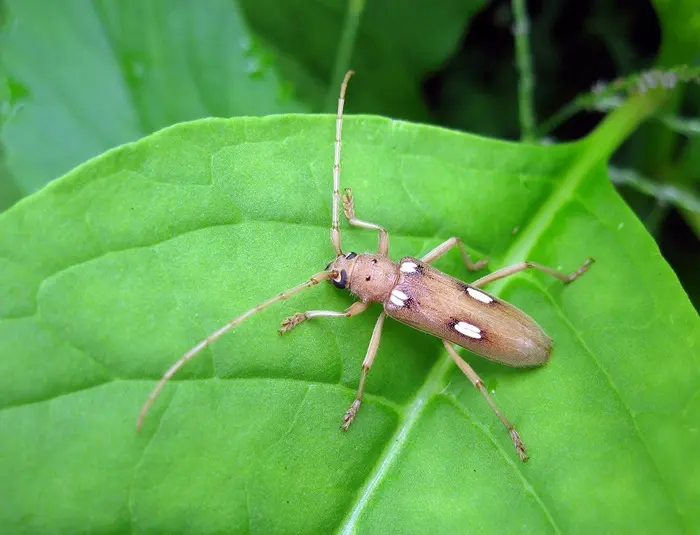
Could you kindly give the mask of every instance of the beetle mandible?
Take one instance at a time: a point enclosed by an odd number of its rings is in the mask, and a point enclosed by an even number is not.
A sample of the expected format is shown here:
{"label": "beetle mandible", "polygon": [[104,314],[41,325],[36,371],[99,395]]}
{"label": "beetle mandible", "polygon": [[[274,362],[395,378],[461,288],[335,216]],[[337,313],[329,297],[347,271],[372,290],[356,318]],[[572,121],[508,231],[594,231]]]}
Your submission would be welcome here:
{"label": "beetle mandible", "polygon": [[483,382],[467,362],[459,356],[452,344],[456,344],[486,358],[513,367],[537,366],[546,363],[551,353],[552,341],[533,319],[512,305],[480,289],[483,285],[528,269],[534,269],[555,277],[566,285],[581,276],[594,260],[590,257],[572,275],[532,262],[524,262],[500,269],[469,284],[443,273],[429,264],[457,246],[468,271],[484,268],[488,259],[473,262],[459,237],[451,237],[421,258],[403,257],[397,263],[390,260],[388,232],[379,225],[356,218],[351,189],[346,189],[342,198],[344,213],[350,225],[379,231],[377,254],[342,253],[339,223],[341,135],[346,88],[353,71],[349,71],[342,82],[337,109],[333,181],[331,241],[337,257],[323,270],[306,281],[259,304],[212,333],[188,351],[164,374],[147,399],[138,417],[137,428],[140,428],[151,405],[170,378],[191,359],[207,346],[252,315],[274,304],[315,285],[324,280],[330,280],[336,287],[348,290],[360,299],[343,311],[314,310],[296,314],[283,321],[279,333],[284,334],[312,317],[351,317],[366,311],[373,302],[381,303],[384,309],[376,322],[363,363],[359,385],[355,399],[343,417],[342,429],[347,430],[356,416],[361,404],[367,376],[377,353],[384,321],[387,316],[441,339],[449,355],[480,392],[509,432],[517,452],[522,461],[528,460],[525,446],[514,426],[502,413],[486,389]]}

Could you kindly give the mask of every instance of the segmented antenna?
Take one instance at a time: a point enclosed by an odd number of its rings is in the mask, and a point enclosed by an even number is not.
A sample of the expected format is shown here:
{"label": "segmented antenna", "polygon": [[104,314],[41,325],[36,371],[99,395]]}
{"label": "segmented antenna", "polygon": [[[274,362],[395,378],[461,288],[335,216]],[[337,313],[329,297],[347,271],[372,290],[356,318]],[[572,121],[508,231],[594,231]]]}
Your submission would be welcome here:
{"label": "segmented antenna", "polygon": [[346,90],[350,78],[355,72],[351,70],[346,73],[341,86],[337,112],[334,163],[333,170],[333,205],[331,235],[331,240],[337,256],[342,255],[341,242],[341,237],[339,227],[339,221],[338,208],[340,200],[340,160],[342,140],[341,142],[344,103]]}

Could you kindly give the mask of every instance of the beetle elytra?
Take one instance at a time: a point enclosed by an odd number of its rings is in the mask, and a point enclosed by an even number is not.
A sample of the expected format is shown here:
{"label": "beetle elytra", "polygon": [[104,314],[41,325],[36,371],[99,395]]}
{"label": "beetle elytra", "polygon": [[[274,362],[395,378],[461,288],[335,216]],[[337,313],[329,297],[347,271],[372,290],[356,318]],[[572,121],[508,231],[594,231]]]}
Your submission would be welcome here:
{"label": "beetle elytra", "polygon": [[344,213],[350,225],[379,232],[377,254],[343,253],[339,226],[341,138],[344,100],[347,84],[353,72],[349,71],[342,82],[338,103],[333,174],[332,221],[330,236],[336,256],[328,266],[305,282],[291,288],[257,305],[212,333],[188,351],[168,369],[152,391],[140,412],[137,424],[139,429],[149,409],[170,378],[191,359],[215,340],[254,314],[325,280],[330,280],[337,288],[346,289],[359,298],[344,311],[313,310],[293,315],[282,322],[279,334],[284,334],[308,319],[319,317],[351,317],[366,311],[373,302],[382,303],[383,309],[376,322],[363,363],[357,395],[342,419],[342,429],[347,430],[360,408],[367,377],[378,349],[383,325],[387,316],[441,339],[449,355],[479,391],[508,430],[519,457],[526,462],[527,456],[524,444],[515,428],[499,409],[475,371],[454,349],[455,344],[484,357],[509,366],[520,367],[540,365],[548,361],[553,343],[533,319],[515,307],[480,289],[483,285],[527,269],[534,269],[555,277],[565,284],[572,282],[587,270],[593,259],[587,259],[581,267],[570,275],[533,262],[525,262],[501,269],[468,284],[441,272],[429,264],[457,247],[468,270],[478,270],[485,266],[488,260],[472,262],[460,238],[452,237],[421,258],[405,257],[394,263],[389,257],[389,240],[387,231],[379,225],[356,218],[352,192],[347,188],[342,198]]}

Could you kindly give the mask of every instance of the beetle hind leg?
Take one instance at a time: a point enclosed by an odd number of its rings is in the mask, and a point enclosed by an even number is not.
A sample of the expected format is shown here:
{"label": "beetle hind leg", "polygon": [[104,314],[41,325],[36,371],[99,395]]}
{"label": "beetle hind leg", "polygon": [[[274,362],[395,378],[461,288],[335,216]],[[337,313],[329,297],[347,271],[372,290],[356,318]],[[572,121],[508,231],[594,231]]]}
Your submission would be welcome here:
{"label": "beetle hind leg", "polygon": [[453,360],[464,374],[466,375],[487,401],[489,405],[507,429],[513,442],[516,451],[523,462],[528,461],[525,445],[516,429],[500,410],[493,399],[489,394],[483,382],[470,365],[465,361],[459,355],[448,341],[443,340],[444,345]]}
{"label": "beetle hind leg", "polygon": [[586,272],[595,260],[589,257],[575,272],[569,274],[561,272],[534,262],[527,261],[505,267],[487,275],[470,284],[473,286],[479,287],[484,285],[520,272],[529,269],[533,269],[545,273],[554,277],[566,284],[570,283],[577,279]]}

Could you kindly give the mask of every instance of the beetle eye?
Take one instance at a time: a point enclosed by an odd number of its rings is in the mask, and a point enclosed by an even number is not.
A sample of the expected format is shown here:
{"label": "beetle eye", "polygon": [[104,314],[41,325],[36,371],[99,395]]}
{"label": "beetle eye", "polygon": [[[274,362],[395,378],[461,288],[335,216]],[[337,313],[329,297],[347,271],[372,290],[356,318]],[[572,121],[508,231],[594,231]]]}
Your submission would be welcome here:
{"label": "beetle eye", "polygon": [[349,260],[357,256],[358,255],[354,252],[351,252],[346,255],[346,259]]}
{"label": "beetle eye", "polygon": [[346,270],[341,270],[339,277],[335,279],[331,279],[331,281],[336,287],[341,289],[345,289],[347,284],[347,274]]}

